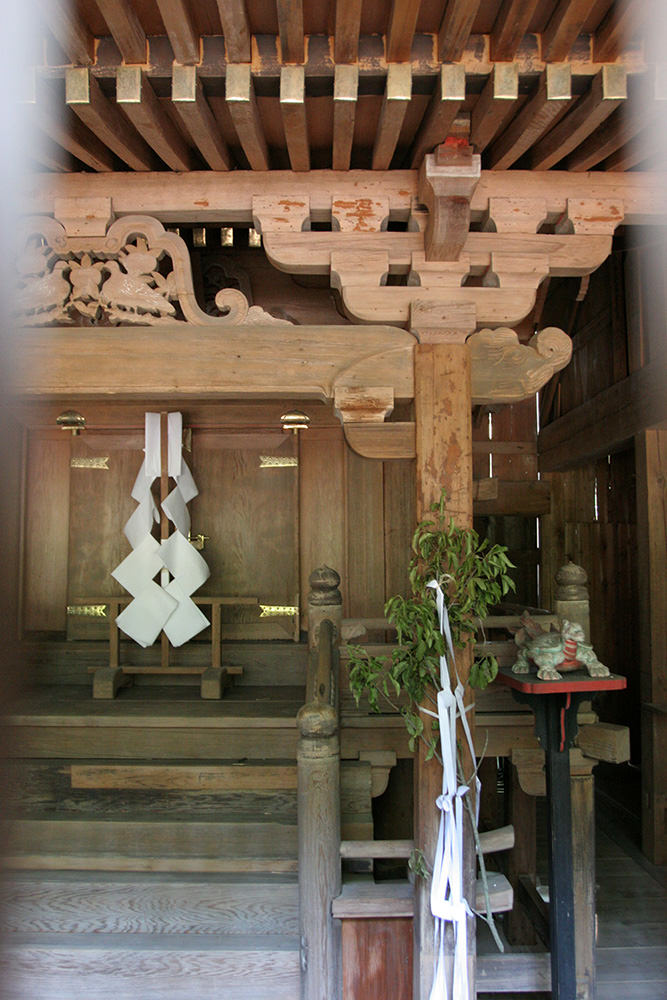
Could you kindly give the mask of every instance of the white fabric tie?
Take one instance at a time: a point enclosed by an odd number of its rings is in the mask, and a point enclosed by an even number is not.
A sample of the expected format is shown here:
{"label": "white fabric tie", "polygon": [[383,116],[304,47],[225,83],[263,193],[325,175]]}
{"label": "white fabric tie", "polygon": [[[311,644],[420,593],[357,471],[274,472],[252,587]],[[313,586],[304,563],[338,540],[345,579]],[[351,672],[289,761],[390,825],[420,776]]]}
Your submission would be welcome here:
{"label": "white fabric tie", "polygon": [[[467,962],[467,918],[472,913],[463,893],[463,798],[469,790],[468,785],[458,785],[456,753],[456,720],[460,717],[474,766],[475,759],[470,731],[463,701],[464,689],[457,676],[457,687],[452,691],[446,655],[440,657],[440,673],[441,689],[437,695],[437,703],[443,773],[442,792],[435,802],[440,812],[440,823],[431,886],[431,908],[435,921],[435,968],[430,1000],[448,1000],[450,994],[446,971],[445,938],[446,921],[452,923],[454,932],[454,963],[451,990],[452,1000],[467,1000],[469,990]],[[445,639],[452,667],[456,675],[454,652],[445,597],[439,583],[433,579],[427,586],[436,591],[436,605],[441,633]]]}

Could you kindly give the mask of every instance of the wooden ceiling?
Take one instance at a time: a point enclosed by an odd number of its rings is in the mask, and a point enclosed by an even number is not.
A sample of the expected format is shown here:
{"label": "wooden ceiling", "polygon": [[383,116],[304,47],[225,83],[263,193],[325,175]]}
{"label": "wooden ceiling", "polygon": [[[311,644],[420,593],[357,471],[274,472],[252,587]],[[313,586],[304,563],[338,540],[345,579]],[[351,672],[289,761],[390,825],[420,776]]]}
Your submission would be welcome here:
{"label": "wooden ceiling", "polygon": [[420,166],[423,156],[450,135],[467,139],[482,156],[483,169],[627,170],[651,163],[653,143],[660,139],[657,116],[665,104],[667,77],[650,57],[649,0],[394,0],[43,0],[32,75],[24,97],[35,131],[34,156],[39,170],[76,171],[390,169]]}

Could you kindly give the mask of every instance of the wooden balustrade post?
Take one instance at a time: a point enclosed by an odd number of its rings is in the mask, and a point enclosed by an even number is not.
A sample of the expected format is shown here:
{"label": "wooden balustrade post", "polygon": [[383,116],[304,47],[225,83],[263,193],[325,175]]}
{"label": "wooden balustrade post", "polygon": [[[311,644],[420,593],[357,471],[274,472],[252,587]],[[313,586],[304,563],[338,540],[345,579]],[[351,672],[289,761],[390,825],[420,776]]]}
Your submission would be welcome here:
{"label": "wooden balustrade post", "polygon": [[[341,892],[340,827],[340,754],[337,705],[318,699],[315,691],[315,699],[304,705],[297,715],[299,738],[297,753],[297,769],[299,904],[302,972],[302,1000],[337,1000],[340,996],[341,961],[339,924],[332,916],[332,902]],[[334,649],[334,660],[337,665],[338,653]]]}
{"label": "wooden balustrade post", "polygon": [[586,641],[590,641],[590,610],[586,570],[570,561],[559,569],[555,576],[556,584],[555,592],[554,611],[560,618],[580,624],[584,630]]}
{"label": "wooden balustrade post", "polygon": [[308,596],[308,644],[311,651],[318,647],[320,623],[324,620],[329,619],[334,626],[334,641],[337,645],[340,641],[342,617],[342,597],[339,589],[340,577],[336,571],[324,565],[312,572],[309,578],[311,590]]}

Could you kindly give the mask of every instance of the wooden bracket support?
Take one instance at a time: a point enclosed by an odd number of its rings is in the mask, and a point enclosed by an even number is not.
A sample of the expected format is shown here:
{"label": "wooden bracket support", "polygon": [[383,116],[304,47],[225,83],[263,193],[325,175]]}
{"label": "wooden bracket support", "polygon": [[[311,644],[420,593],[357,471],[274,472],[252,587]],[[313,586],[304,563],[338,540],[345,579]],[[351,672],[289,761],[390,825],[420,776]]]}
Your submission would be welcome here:
{"label": "wooden bracket support", "polygon": [[429,215],[424,241],[426,261],[452,261],[458,259],[468,234],[470,221],[470,201],[481,174],[481,159],[465,141],[449,140],[432,153],[425,156],[418,178],[418,195],[421,202],[428,208]]}

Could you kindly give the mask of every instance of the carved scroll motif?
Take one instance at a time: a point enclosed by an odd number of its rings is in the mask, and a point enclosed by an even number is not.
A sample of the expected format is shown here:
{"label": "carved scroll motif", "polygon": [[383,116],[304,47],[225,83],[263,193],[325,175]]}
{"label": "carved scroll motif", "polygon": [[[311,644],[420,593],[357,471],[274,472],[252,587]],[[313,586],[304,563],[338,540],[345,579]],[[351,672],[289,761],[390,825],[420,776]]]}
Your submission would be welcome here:
{"label": "carved scroll motif", "polygon": [[560,328],[549,327],[535,334],[527,344],[522,344],[514,330],[504,327],[493,329],[483,329],[471,335],[467,341],[471,351],[473,379],[472,393],[475,404],[517,402],[532,395],[544,386],[554,373],[564,368],[569,362],[572,352],[572,341]]}
{"label": "carved scroll motif", "polygon": [[290,324],[271,316],[258,306],[251,306],[243,292],[235,288],[222,288],[215,296],[215,306],[221,315],[211,315],[200,308],[195,297],[189,253],[186,244],[177,234],[169,232],[155,219],[139,215],[125,217],[114,222],[103,237],[68,236],[60,223],[49,217],[33,217],[25,220],[20,233],[21,241],[16,263],[17,287],[13,303],[14,314],[21,325],[84,325],[88,326],[147,325],[181,322],[199,326],[230,326],[242,324]]}

